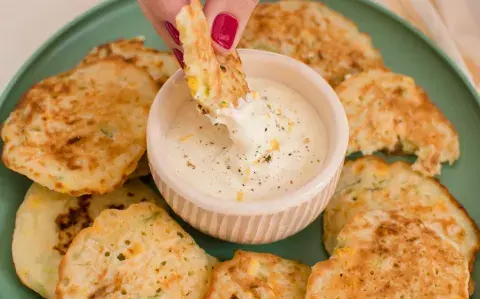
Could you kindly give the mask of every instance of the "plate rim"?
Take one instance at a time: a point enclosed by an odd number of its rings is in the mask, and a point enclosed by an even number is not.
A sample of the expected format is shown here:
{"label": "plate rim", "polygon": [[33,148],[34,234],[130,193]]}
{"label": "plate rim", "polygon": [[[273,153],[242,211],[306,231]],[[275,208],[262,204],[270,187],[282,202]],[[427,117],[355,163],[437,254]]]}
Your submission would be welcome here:
{"label": "plate rim", "polygon": [[[43,41],[40,46],[36,48],[13,74],[0,92],[0,112],[5,108],[6,101],[12,101],[12,92],[18,88],[19,81],[23,80],[28,70],[44,55],[45,51],[61,38],[66,35],[87,20],[105,12],[109,12],[117,6],[127,5],[131,2],[135,2],[135,0],[102,0],[90,8],[64,24],[57,30]],[[477,104],[477,109],[480,109],[480,93],[456,63],[423,32],[418,29],[412,24],[388,9],[371,0],[347,0],[350,1],[357,1],[366,6],[393,20],[400,25],[419,38],[435,52],[446,64],[462,82]],[[0,148],[3,147],[3,143],[0,139]],[[2,266],[0,273],[5,270]],[[21,96],[15,100],[20,100]],[[4,232],[3,228],[0,233]],[[22,285],[24,283],[18,282]]]}
{"label": "plate rim", "polygon": [[[103,0],[84,12],[80,14],[62,26],[45,40],[25,61],[9,80],[0,95],[0,112],[4,107],[5,103],[20,80],[24,76],[26,72],[43,54],[47,48],[51,46],[55,41],[73,29],[81,23],[99,13],[103,10],[110,10],[112,6],[116,6],[126,2],[134,2],[134,0]],[[460,78],[467,89],[477,103],[477,108],[480,108],[480,93],[473,85],[466,75],[454,61],[440,48],[424,33],[418,29],[412,24],[388,9],[378,4],[371,0],[356,0],[384,15],[392,19],[418,37],[430,47],[454,72],[456,76]],[[314,1],[323,2],[320,0],[312,0]]]}

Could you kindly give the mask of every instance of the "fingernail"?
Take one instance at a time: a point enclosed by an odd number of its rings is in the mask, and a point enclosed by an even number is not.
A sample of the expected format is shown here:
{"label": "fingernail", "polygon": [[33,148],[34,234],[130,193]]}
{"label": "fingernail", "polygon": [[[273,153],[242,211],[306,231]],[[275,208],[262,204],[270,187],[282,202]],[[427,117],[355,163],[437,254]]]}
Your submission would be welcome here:
{"label": "fingernail", "polygon": [[179,37],[179,32],[170,22],[166,21],[165,24],[165,26],[167,30],[171,36],[174,40],[177,45],[181,45]]}
{"label": "fingernail", "polygon": [[231,48],[233,44],[237,30],[238,26],[238,22],[236,18],[228,14],[222,13],[215,18],[213,23],[211,36],[214,41],[227,50]]}
{"label": "fingernail", "polygon": [[180,50],[176,49],[173,49],[173,52],[181,67],[184,68],[185,66],[183,58],[183,54]]}

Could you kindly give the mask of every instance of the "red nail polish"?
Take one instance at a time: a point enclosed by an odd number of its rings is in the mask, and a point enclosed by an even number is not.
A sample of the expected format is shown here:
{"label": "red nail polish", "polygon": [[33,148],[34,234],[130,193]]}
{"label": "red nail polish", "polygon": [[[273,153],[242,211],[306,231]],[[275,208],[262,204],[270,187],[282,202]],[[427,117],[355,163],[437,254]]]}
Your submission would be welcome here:
{"label": "red nail polish", "polygon": [[217,16],[213,23],[211,36],[214,41],[227,50],[231,48],[235,39],[236,34],[238,27],[238,22],[236,18],[228,14],[223,13],[218,15]]}
{"label": "red nail polish", "polygon": [[174,40],[177,45],[181,45],[179,37],[179,32],[170,22],[166,21],[165,24],[165,26],[167,30],[171,36]]}
{"label": "red nail polish", "polygon": [[183,54],[180,50],[176,49],[173,49],[173,52],[181,67],[184,68],[185,66],[183,58]]}

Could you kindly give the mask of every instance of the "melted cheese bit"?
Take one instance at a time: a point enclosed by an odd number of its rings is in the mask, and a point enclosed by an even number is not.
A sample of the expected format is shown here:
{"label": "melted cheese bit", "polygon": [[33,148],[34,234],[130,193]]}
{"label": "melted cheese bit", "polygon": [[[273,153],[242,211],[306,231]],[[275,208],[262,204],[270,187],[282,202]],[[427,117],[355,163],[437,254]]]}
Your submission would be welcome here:
{"label": "melted cheese bit", "polygon": [[189,134],[188,134],[184,136],[179,139],[180,142],[184,142],[188,140],[189,139],[195,135],[191,133]]}
{"label": "melted cheese bit", "polygon": [[238,192],[237,193],[237,199],[236,197],[237,201],[243,201],[243,193],[244,192],[240,191]]}

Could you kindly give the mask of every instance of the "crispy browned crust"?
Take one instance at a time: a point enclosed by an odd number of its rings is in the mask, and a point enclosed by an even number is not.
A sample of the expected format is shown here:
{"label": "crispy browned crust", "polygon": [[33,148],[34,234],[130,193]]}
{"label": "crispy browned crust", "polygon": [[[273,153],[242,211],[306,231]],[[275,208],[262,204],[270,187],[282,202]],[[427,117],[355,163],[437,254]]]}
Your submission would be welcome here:
{"label": "crispy browned crust", "polygon": [[[438,180],[432,178],[432,181],[448,195],[449,201],[459,209],[468,221],[470,226],[474,229],[477,239],[476,246],[470,250],[469,257],[469,268],[470,272],[473,272],[474,263],[475,263],[476,256],[480,248],[480,230],[474,219],[471,217],[465,207],[453,197],[446,186],[442,185]],[[395,162],[405,164],[405,168],[409,166],[409,164],[402,162]]]}
{"label": "crispy browned crust", "polygon": [[332,86],[336,86],[349,75],[364,71],[368,69],[383,67],[382,55],[373,47],[369,34],[359,32],[355,23],[339,13],[328,8],[322,3],[315,1],[279,1],[277,2],[259,4],[254,11],[239,44],[239,48],[254,48],[278,53],[290,56],[310,66],[324,77]]}
{"label": "crispy browned crust", "polygon": [[[82,230],[82,235],[77,234],[69,246],[73,246],[77,243],[82,241],[83,239],[83,235],[85,235],[92,231],[95,231],[95,227],[92,226],[96,225],[94,221],[93,225]],[[61,299],[65,298],[65,295],[69,295],[61,291],[61,288],[58,286],[63,282],[59,279],[56,289],[55,293],[56,295],[56,299]],[[60,279],[62,274],[62,273],[66,272],[65,271],[66,264],[68,261],[67,262],[66,257],[65,254],[61,261],[59,267],[59,277]]]}
{"label": "crispy browned crust", "polygon": [[350,77],[335,88],[336,92],[340,99],[346,111],[350,126],[350,134],[349,147],[347,153],[361,152],[366,155],[371,154],[376,151],[382,151],[392,154],[415,154],[418,158],[412,168],[430,177],[441,173],[441,164],[447,162],[451,165],[458,159],[460,153],[458,133],[452,124],[435,105],[421,87],[417,86],[412,78],[382,70],[371,70]]}
{"label": "crispy browned crust", "polygon": [[[382,297],[389,298],[399,294],[405,294],[406,289],[410,295],[432,296],[436,295],[455,294],[464,298],[468,298],[467,290],[469,279],[467,262],[451,243],[440,238],[438,234],[426,226],[418,219],[405,218],[395,211],[386,212],[376,211],[372,211],[365,213],[359,213],[345,226],[341,233],[342,243],[329,260],[317,263],[314,267],[308,283],[307,292],[307,299],[322,298],[330,298],[334,292],[341,292],[340,298],[373,298]],[[388,215],[387,219],[379,220],[372,226],[371,219],[378,215]],[[437,270],[438,277],[429,276]],[[454,277],[458,280],[453,283],[449,281]],[[372,230],[372,235],[367,234]]]}
{"label": "crispy browned crust", "polygon": [[[59,281],[58,281],[55,293],[56,295],[56,299],[62,299],[68,297],[68,293],[63,292],[59,285],[63,283],[62,278],[66,270],[66,265],[69,261],[68,260],[68,256],[65,254],[60,263],[59,268]],[[71,247],[76,246],[76,244],[83,241],[85,236],[87,236],[96,231],[98,225],[99,226],[98,222],[94,221],[92,225],[84,229],[78,234],[75,237],[72,241],[70,245]],[[100,215],[105,214],[109,212],[108,208],[107,210],[102,211]],[[94,299],[99,298],[92,295],[87,299]],[[103,289],[100,286],[99,290]],[[96,295],[100,295],[97,292]]]}
{"label": "crispy browned crust", "polygon": [[[476,255],[480,248],[480,229],[473,218],[469,214],[463,205],[458,201],[455,198],[450,192],[448,188],[440,183],[438,179],[432,178],[425,178],[435,184],[438,188],[443,190],[445,194],[447,194],[449,201],[454,205],[462,212],[463,216],[467,219],[470,226],[475,232],[477,239],[476,246],[471,250],[468,258],[469,262],[469,268],[472,273]],[[390,165],[399,165],[406,169],[410,169],[411,165],[403,161],[396,161]],[[389,165],[384,160],[378,157],[374,156],[367,157],[368,158],[372,158],[384,164]]]}
{"label": "crispy browned crust", "polygon": [[107,43],[102,44],[92,49],[84,58],[80,63],[79,66],[85,66],[108,57],[117,57],[129,63],[134,64],[149,73],[153,80],[155,80],[159,88],[164,84],[173,73],[174,72],[166,71],[167,67],[164,62],[165,57],[169,57],[173,61],[175,60],[171,52],[164,51],[160,51],[153,48],[146,47],[144,44],[144,38],[137,37],[129,39],[120,38]]}
{"label": "crispy browned crust", "polygon": [[[2,129],[2,137],[4,144],[2,151],[2,160],[6,167],[24,175],[42,185],[46,185],[45,177],[40,180],[41,174],[30,166],[20,163],[12,163],[9,152],[18,148],[30,147],[38,149],[36,154],[48,155],[48,159],[52,158],[69,171],[91,170],[98,166],[99,162],[94,154],[86,152],[84,157],[88,157],[88,166],[81,164],[77,162],[79,148],[91,146],[91,142],[97,143],[101,141],[94,141],[93,132],[84,131],[90,126],[95,126],[98,120],[96,114],[93,121],[82,119],[77,121],[77,114],[71,111],[78,108],[67,108],[55,114],[51,112],[48,116],[42,107],[45,97],[51,97],[53,101],[58,101],[63,97],[71,97],[76,95],[76,90],[83,87],[76,86],[76,82],[70,80],[70,76],[76,72],[93,65],[89,64],[45,79],[33,85],[31,89],[26,92],[14,110],[3,124]],[[54,176],[50,174],[51,178],[47,187],[54,190],[74,196],[79,196],[85,194],[104,194],[121,186],[127,179],[129,174],[135,170],[137,164],[144,152],[140,152],[124,166],[121,174],[104,187],[82,188],[70,190],[60,180],[56,180]],[[6,123],[9,122],[9,128],[13,124],[19,128],[14,131],[32,129],[34,118],[43,114],[39,130],[48,140],[33,146],[31,141],[24,141],[14,145],[8,136]],[[127,63],[119,57],[111,56],[95,62],[99,63],[114,64],[119,70],[136,69],[145,75],[147,84],[144,88],[151,88],[153,95],[155,83],[143,69],[133,64]],[[47,121],[47,116],[70,129],[52,134],[41,126]],[[103,138],[104,149],[114,156],[123,151],[108,138]],[[94,96],[100,97],[101,92],[93,89],[94,82],[90,87],[92,94],[88,94],[87,97]],[[136,92],[131,89],[123,92],[132,94]],[[29,115],[20,117],[20,113],[27,113]],[[146,148],[146,141],[142,141],[142,146]],[[98,111],[99,113],[108,114],[108,111]],[[15,132],[15,139],[19,138],[19,134]],[[47,162],[38,161],[42,166]],[[101,180],[100,185],[105,184]],[[129,97],[125,93],[125,98]]]}
{"label": "crispy browned crust", "polygon": [[[470,272],[472,272],[476,257],[476,256],[480,249],[480,229],[473,218],[469,214],[463,205],[458,201],[455,198],[449,191],[447,187],[441,184],[437,179],[430,177],[425,177],[425,179],[433,183],[440,189],[444,191],[448,198],[450,203],[457,207],[459,211],[461,211],[463,215],[468,221],[470,228],[475,232],[477,241],[475,247],[473,247],[468,255],[469,267]],[[411,170],[411,165],[403,161],[396,161],[390,164],[381,158],[373,155],[364,156],[354,160],[345,161],[344,165],[346,166],[364,161],[364,163],[379,163],[386,167],[391,167],[395,165],[399,165],[403,168],[407,170]],[[324,221],[323,223],[324,227],[324,232],[326,228]],[[325,244],[325,233],[323,239],[324,240],[323,244]]]}
{"label": "crispy browned crust", "polygon": [[[418,94],[421,95],[422,101],[423,103],[421,107],[417,108],[423,111],[427,114],[433,113],[440,121],[448,126],[452,131],[457,140],[459,136],[458,133],[453,125],[437,107],[433,102],[431,102],[427,94],[421,87],[417,87]],[[413,153],[411,151],[407,151],[403,148],[400,139],[392,151],[387,148],[382,148],[378,151],[393,155],[409,155]],[[411,132],[422,132],[423,130],[416,131],[416,129],[411,129]],[[450,163],[451,165],[454,163]]]}
{"label": "crispy browned crust", "polygon": [[307,267],[299,262],[295,261],[282,259],[281,257],[267,253],[263,253],[249,252],[241,250],[236,250],[233,259],[217,264],[213,269],[211,276],[209,287],[205,296],[205,299],[214,298],[219,298],[216,296],[221,295],[221,298],[240,298],[234,293],[230,293],[220,281],[219,283],[220,276],[225,275],[227,272],[236,285],[246,292],[250,292],[254,296],[261,296],[254,290],[258,288],[268,289],[273,291],[269,285],[267,284],[268,278],[262,279],[253,275],[246,278],[239,277],[238,273],[234,274],[238,271],[244,274],[248,272],[248,266],[252,260],[260,261],[266,264],[273,265],[287,262],[293,267],[291,273],[285,274],[289,277],[293,278],[296,272],[301,273]]}

